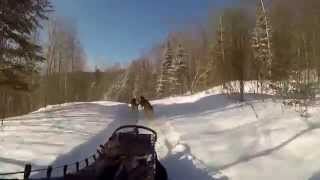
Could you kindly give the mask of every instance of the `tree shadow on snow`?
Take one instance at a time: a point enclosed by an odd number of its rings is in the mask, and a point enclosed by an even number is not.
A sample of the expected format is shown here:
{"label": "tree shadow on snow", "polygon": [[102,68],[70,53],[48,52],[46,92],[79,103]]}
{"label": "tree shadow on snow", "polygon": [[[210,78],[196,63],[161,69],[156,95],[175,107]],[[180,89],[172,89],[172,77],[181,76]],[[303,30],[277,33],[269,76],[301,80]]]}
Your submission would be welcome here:
{"label": "tree shadow on snow", "polygon": [[[285,141],[271,148],[258,152],[254,154],[242,157],[235,161],[224,165],[217,168],[215,169],[219,171],[224,170],[242,163],[250,161],[255,159],[261,157],[268,155],[284,147],[292,142],[298,138],[304,135],[309,132],[319,128],[320,127],[312,127],[303,130],[297,133],[293,136],[289,138]],[[317,179],[313,179],[311,180],[315,180]]]}

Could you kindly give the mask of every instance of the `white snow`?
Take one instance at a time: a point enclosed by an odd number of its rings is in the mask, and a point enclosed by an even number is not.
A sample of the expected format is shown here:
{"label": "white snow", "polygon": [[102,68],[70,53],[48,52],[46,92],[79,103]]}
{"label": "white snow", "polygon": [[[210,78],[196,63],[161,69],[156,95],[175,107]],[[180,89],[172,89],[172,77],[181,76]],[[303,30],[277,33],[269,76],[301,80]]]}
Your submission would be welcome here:
{"label": "white snow", "polygon": [[270,96],[246,95],[246,102],[240,103],[233,98],[222,95],[220,86],[210,90],[191,95],[174,97],[153,101],[155,112],[155,121],[145,120],[141,111],[138,116],[132,115],[126,104],[111,102],[73,103],[51,106],[26,115],[8,119],[0,130],[0,173],[23,170],[25,162],[30,162],[36,167],[42,167],[52,164],[56,166],[76,161],[94,153],[98,145],[104,143],[116,127],[125,124],[134,124],[139,117],[139,124],[150,126],[158,132],[159,138],[157,144],[158,155],[168,172],[170,180],[193,180],[224,180],[228,179],[237,180],[281,180],[285,179],[296,180],[306,179],[315,180],[320,180],[320,150],[316,149],[320,146],[320,105],[315,105],[309,108],[310,115],[308,119],[302,117],[292,108],[284,108],[280,101],[275,100]]}
{"label": "white snow", "polygon": [[[239,103],[214,92],[204,95],[203,92],[192,96],[185,97],[184,102],[191,102],[189,103],[176,103],[180,97],[154,101],[158,117],[157,122],[168,140],[173,144],[178,143],[187,144],[190,149],[188,153],[195,157],[206,166],[205,170],[210,174],[221,173],[230,179],[235,180],[253,180],[286,179],[295,180],[308,179],[319,171],[320,165],[320,151],[316,150],[320,142],[319,136],[320,132],[319,120],[320,106],[315,106],[310,108],[310,113],[311,117],[308,119],[302,118],[293,108],[289,109],[282,106],[281,102],[274,100],[270,96],[263,101],[259,97],[252,95],[246,95],[247,102],[243,103]],[[169,135],[174,132],[174,136]]]}
{"label": "white snow", "polygon": [[[96,152],[96,148],[101,144],[105,143],[106,139],[111,135],[112,131],[120,125],[135,123],[136,119],[132,119],[126,104],[110,102],[95,102],[91,103],[70,103],[48,107],[26,115],[7,119],[4,123],[4,127],[0,127],[0,173],[20,171],[24,169],[24,165],[30,161],[35,169],[49,165],[58,166],[84,159],[88,156]],[[60,172],[53,172],[58,175],[62,173],[62,169]]]}

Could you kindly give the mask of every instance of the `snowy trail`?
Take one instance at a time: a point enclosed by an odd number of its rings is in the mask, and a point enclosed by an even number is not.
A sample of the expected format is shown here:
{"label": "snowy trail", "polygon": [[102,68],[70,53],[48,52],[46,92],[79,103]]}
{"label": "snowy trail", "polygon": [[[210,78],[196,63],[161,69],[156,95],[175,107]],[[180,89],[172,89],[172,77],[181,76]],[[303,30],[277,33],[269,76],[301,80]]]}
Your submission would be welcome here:
{"label": "snowy trail", "polygon": [[218,93],[213,90],[193,95],[169,98],[153,101],[155,112],[155,121],[144,120],[142,111],[136,116],[129,111],[126,104],[110,102],[70,103],[59,106],[52,106],[24,116],[9,118],[4,127],[0,128],[0,173],[4,172],[22,170],[25,163],[30,162],[36,167],[43,167],[50,164],[59,165],[77,161],[93,153],[98,145],[105,142],[116,127],[126,124],[135,124],[139,117],[139,124],[146,125],[156,130],[159,138],[156,147],[160,159],[167,169],[170,180],[225,180],[229,179],[236,180],[267,180],[271,179],[280,180],[286,179],[295,180],[320,180],[320,152],[316,147],[320,147],[320,104],[315,105],[309,108],[310,117],[306,119],[301,117],[294,109],[283,109],[281,102],[274,101],[269,97],[264,96],[265,102],[260,101],[258,96],[246,95],[247,103],[239,103]]}

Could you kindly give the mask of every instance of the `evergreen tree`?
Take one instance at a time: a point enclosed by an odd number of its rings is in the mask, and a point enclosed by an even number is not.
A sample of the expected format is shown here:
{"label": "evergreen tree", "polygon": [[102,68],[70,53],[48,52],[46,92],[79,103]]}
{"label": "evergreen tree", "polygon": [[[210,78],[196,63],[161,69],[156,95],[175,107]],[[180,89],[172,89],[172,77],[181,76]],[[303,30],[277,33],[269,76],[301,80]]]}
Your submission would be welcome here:
{"label": "evergreen tree", "polygon": [[172,77],[170,80],[170,76],[172,76],[172,66],[174,55],[170,42],[168,42],[166,47],[164,55],[164,59],[162,60],[160,72],[160,76],[157,87],[157,93],[158,97],[162,97],[168,95],[169,95],[170,91],[171,81],[172,83]]}
{"label": "evergreen tree", "polygon": [[15,88],[29,89],[30,78],[27,78],[37,71],[38,64],[44,60],[41,53],[41,47],[33,41],[33,34],[40,26],[40,20],[47,19],[46,14],[51,10],[51,6],[49,0],[1,0],[0,3],[0,71],[0,83],[8,85]]}
{"label": "evergreen tree", "polygon": [[258,0],[258,3],[256,13],[256,24],[253,32],[252,39],[252,45],[254,58],[257,70],[257,75],[261,85],[261,93],[263,90],[263,81],[267,80],[271,78],[271,72],[272,58],[273,58],[271,45],[272,33],[272,29],[270,21],[267,13],[265,7],[263,0]]}
{"label": "evergreen tree", "polygon": [[179,44],[177,48],[176,55],[172,64],[170,80],[171,88],[171,93],[176,94],[182,94],[187,91],[185,90],[187,89],[186,84],[187,84],[186,79],[187,68],[186,61],[186,56],[185,51],[181,44]]}

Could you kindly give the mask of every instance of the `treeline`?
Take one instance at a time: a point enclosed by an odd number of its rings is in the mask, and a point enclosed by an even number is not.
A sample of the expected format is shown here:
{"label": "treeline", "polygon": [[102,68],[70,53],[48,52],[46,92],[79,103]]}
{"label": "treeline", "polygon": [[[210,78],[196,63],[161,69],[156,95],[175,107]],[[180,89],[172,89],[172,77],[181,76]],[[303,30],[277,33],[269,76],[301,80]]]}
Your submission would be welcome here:
{"label": "treeline", "polygon": [[[76,25],[72,22],[62,18],[52,17],[48,18],[48,13],[53,11],[49,0],[38,1],[34,0],[0,0],[0,23],[5,25],[0,28],[0,81],[1,101],[0,112],[2,117],[25,113],[47,105],[78,101],[111,100],[127,102],[133,97],[144,96],[149,99],[192,93],[210,88],[217,85],[223,85],[225,94],[239,94],[239,99],[243,100],[245,81],[254,79],[257,83],[255,93],[264,93],[272,91],[285,99],[290,99],[297,103],[306,105],[314,99],[319,88],[320,70],[320,0],[276,0],[268,2],[262,0],[246,1],[240,5],[223,9],[218,12],[211,13],[206,24],[193,25],[181,31],[171,32],[167,38],[152,47],[148,52],[125,67],[116,66],[105,69],[98,68],[93,72],[86,72],[87,58],[78,37]],[[39,39],[40,22],[46,20],[47,39],[44,44],[40,44]]]}
{"label": "treeline", "polygon": [[[253,80],[257,82],[255,93],[264,93],[272,91],[285,99],[294,99],[296,103],[306,103],[314,98],[319,86],[320,68],[320,62],[319,58],[320,52],[320,16],[319,12],[320,4],[318,0],[301,1],[297,0],[280,0],[265,2],[265,0],[254,0],[237,7],[226,8],[219,13],[209,17],[209,23],[202,25],[195,25],[187,30],[170,33],[167,39],[157,45],[147,54],[132,63],[123,75],[113,87],[113,91],[108,97],[118,100],[126,101],[133,96],[143,95],[151,99],[194,92],[207,89],[217,85],[223,85],[226,93],[239,94],[239,98],[243,101],[244,87],[246,80]],[[256,8],[251,8],[253,2]],[[235,81],[239,83],[230,83]]]}
{"label": "treeline", "polygon": [[60,104],[68,102],[81,102],[96,101],[104,99],[105,94],[113,82],[115,76],[122,71],[116,72],[78,72],[70,72],[66,74],[54,74],[47,76],[42,76],[38,77],[37,83],[37,87],[33,90],[29,92],[18,90],[14,90],[10,88],[4,89],[3,87],[1,90],[1,117],[5,117],[23,114],[36,110],[42,107],[46,107],[48,105]]}
{"label": "treeline", "polygon": [[[94,101],[104,99],[105,94],[113,83],[115,78],[124,71],[120,66],[115,66],[103,69],[96,68],[94,72],[87,72],[87,58],[78,36],[76,24],[65,18],[53,16],[49,14],[54,10],[49,0],[38,1],[36,0],[4,0],[0,2],[0,66],[0,118],[18,115],[26,113],[48,105],[79,101]],[[47,38],[45,41],[40,41],[40,29],[43,28]]]}

